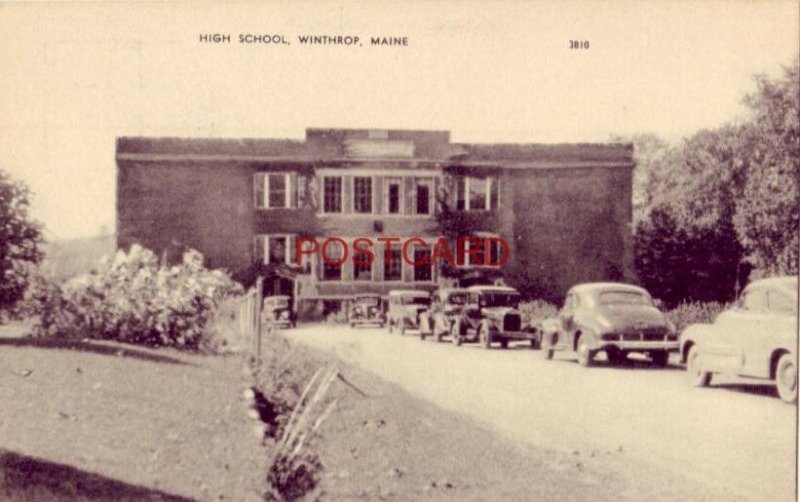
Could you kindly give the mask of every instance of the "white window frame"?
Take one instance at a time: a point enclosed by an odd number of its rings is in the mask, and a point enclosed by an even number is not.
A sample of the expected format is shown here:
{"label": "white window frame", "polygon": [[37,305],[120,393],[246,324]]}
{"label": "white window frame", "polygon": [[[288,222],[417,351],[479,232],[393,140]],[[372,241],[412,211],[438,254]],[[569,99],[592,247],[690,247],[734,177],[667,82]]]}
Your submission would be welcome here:
{"label": "white window frame", "polygon": [[[464,261],[463,265],[460,267],[475,267],[491,269],[498,269],[502,267],[498,264],[493,264],[489,265],[481,263],[482,264],[472,264],[472,255],[465,251]],[[492,235],[473,236],[481,241],[481,246],[485,245],[485,240],[489,238],[500,238],[500,236],[492,234]],[[466,251],[469,251],[474,243],[472,240],[465,241]],[[493,241],[495,246],[499,247],[499,243]],[[498,258],[500,255],[500,249],[498,249]],[[491,253],[489,253],[489,259],[491,259]],[[484,256],[484,261],[487,259]]]}
{"label": "white window frame", "polygon": [[[374,190],[376,185],[374,176],[360,176],[356,175],[351,177],[351,209],[353,214],[358,215],[372,215],[376,214],[376,208],[374,202]],[[366,178],[370,179],[370,212],[361,212],[356,210],[356,178]]]}
{"label": "white window frame", "polygon": [[[264,172],[257,173],[263,175],[263,195],[262,206],[258,209],[282,209],[291,208],[291,196],[292,192],[291,173],[283,172],[274,172],[264,171]],[[284,205],[282,206],[270,206],[270,176],[275,176],[277,175],[284,175],[285,184]]]}
{"label": "white window frame", "polygon": [[266,265],[270,264],[269,260],[270,256],[270,243],[271,239],[285,238],[286,250],[284,263],[292,266],[294,257],[290,256],[292,247],[291,241],[294,241],[296,246],[296,234],[259,234],[255,238],[264,237],[262,253],[262,263]]}
{"label": "white window frame", "polygon": [[[412,178],[413,186],[413,216],[431,216],[435,214],[435,210],[434,205],[435,201],[434,197],[435,183],[435,177],[421,176],[415,176]],[[421,213],[417,212],[418,203],[418,190],[419,186],[417,182],[419,180],[425,180],[429,183],[428,206],[429,211],[426,213]]]}
{"label": "white window frame", "polygon": [[[484,208],[471,208],[470,185],[470,179],[479,179],[475,176],[465,176],[462,178],[464,181],[464,194],[465,202],[464,211],[491,211],[491,198],[492,184],[495,183],[499,184],[499,179],[495,176],[486,176],[484,179],[486,180],[485,203]],[[498,208],[500,203],[499,198],[499,187],[498,185]]]}
{"label": "white window frame", "polygon": [[[382,214],[389,216],[401,216],[405,215],[405,205],[404,201],[405,197],[404,190],[405,181],[408,176],[397,175],[399,176],[387,176],[383,178],[384,198],[384,202]],[[390,186],[389,180],[399,180],[399,207],[398,212],[392,213],[388,211],[390,198],[389,188]]]}
{"label": "white window frame", "polygon": [[[322,195],[320,207],[320,212],[323,214],[328,214],[335,215],[344,213],[345,204],[344,195],[344,177],[341,175],[323,175],[321,178],[321,195]],[[326,180],[329,178],[339,178],[340,182],[340,194],[341,202],[339,211],[326,211],[325,207],[327,187],[326,186]]]}
{"label": "white window frame", "polygon": [[429,242],[424,246],[417,244],[412,244],[411,249],[413,260],[417,260],[415,254],[418,247],[423,249],[427,249],[431,255],[431,261],[428,266],[430,270],[430,280],[416,280],[414,276],[417,268],[417,266],[409,263],[404,265],[406,265],[412,269],[410,283],[430,283],[436,281],[435,270],[435,265],[432,258],[432,254],[433,250]]}
{"label": "white window frame", "polygon": [[[319,273],[319,282],[346,282],[344,276],[345,267],[347,260],[338,265],[339,271],[339,278],[325,278],[325,272],[326,260],[322,253],[322,245],[321,243],[319,251],[321,267]],[[350,240],[346,239],[344,240],[349,244],[343,245],[337,241],[333,241],[328,245],[334,244],[340,247],[344,257],[345,250],[345,246],[351,246]],[[353,280],[349,282],[355,282],[354,278]],[[336,212],[331,214],[337,214]]]}

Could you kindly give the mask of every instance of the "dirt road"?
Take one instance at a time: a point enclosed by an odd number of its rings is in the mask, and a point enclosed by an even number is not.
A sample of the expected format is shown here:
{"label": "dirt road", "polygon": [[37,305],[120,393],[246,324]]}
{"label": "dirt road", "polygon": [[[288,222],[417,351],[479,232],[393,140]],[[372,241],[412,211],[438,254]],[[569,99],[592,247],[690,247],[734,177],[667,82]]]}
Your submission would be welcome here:
{"label": "dirt road", "polygon": [[554,361],[545,361],[541,353],[523,345],[506,350],[485,350],[476,346],[456,347],[448,343],[423,342],[414,336],[388,335],[385,330],[367,328],[352,330],[346,327],[309,326],[290,331],[292,339],[329,352],[442,407],[475,418],[505,435],[537,447],[593,457],[609,451],[624,452],[624,459],[605,466],[618,475],[624,470],[639,494],[642,490],[641,483],[686,483],[697,500],[756,500],[787,501],[795,499],[797,408],[780,402],[769,387],[733,381],[716,380],[712,389],[691,388],[681,367],[654,369],[644,362],[633,361],[624,367],[606,367],[603,363],[588,369],[579,367],[571,355],[557,355]]}

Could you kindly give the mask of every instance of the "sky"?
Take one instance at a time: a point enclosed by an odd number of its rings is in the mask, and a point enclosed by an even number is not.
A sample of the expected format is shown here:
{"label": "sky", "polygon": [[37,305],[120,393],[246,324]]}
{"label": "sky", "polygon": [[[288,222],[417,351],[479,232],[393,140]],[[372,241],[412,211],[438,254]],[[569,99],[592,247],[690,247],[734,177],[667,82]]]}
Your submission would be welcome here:
{"label": "sky", "polygon": [[[754,90],[753,74],[781,75],[781,67],[797,59],[800,34],[797,1],[499,2],[440,1],[392,3],[341,0],[336,2],[182,3],[0,3],[0,167],[32,187],[32,216],[44,223],[48,240],[81,237],[115,230],[115,138],[126,136],[303,138],[306,127],[449,129],[453,142],[598,142],[650,132],[672,141],[746,116],[741,97]],[[307,46],[297,43],[300,35],[356,35],[363,46]],[[239,44],[238,34],[282,35],[290,44]],[[408,47],[370,46],[371,36],[408,37]],[[200,43],[199,35],[208,33],[231,34],[231,44]],[[589,42],[589,49],[569,49],[570,40]]]}

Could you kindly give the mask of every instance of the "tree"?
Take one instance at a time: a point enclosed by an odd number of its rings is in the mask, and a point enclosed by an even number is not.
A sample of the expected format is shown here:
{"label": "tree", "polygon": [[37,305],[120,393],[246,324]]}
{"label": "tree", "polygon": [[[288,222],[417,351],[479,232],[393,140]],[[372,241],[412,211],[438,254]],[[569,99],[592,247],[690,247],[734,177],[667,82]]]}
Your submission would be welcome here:
{"label": "tree", "polygon": [[745,128],[740,158],[747,172],[742,195],[738,200],[733,220],[740,240],[746,251],[748,259],[756,269],[757,275],[797,274],[800,225],[800,110],[798,91],[800,87],[800,67],[797,63],[785,69],[783,78],[772,80],[763,75],[756,77],[757,91],[746,97],[745,102],[754,113],[754,118]]}
{"label": "tree", "polygon": [[13,307],[23,296],[29,277],[30,265],[38,264],[42,260],[41,243],[41,229],[39,224],[31,220],[29,214],[29,201],[30,191],[26,185],[13,179],[4,171],[0,169],[0,309],[7,310]]}

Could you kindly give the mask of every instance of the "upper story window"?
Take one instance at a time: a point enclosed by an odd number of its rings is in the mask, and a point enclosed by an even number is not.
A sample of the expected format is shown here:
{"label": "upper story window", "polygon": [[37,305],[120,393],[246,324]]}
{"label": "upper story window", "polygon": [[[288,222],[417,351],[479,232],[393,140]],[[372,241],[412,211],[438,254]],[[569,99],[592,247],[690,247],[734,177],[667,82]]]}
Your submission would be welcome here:
{"label": "upper story window", "polygon": [[499,205],[499,200],[498,179],[491,176],[485,177],[461,176],[456,179],[456,207],[458,210],[475,211],[483,211],[496,210]]}
{"label": "upper story window", "polygon": [[428,215],[433,213],[433,177],[419,177],[414,179],[414,214],[421,215]]}
{"label": "upper story window", "polygon": [[365,213],[369,214],[373,212],[372,195],[372,177],[360,177],[358,176],[353,178],[353,209],[355,213]]}
{"label": "upper story window", "polygon": [[323,179],[323,213],[341,213],[343,209],[342,178],[341,176],[325,176]]}
{"label": "upper story window", "polygon": [[255,174],[254,182],[255,208],[265,209],[288,208],[292,207],[292,179],[290,173],[267,173],[261,172]]}
{"label": "upper story window", "polygon": [[384,201],[385,212],[388,214],[400,214],[404,211],[402,210],[403,192],[403,178],[399,177],[387,177],[384,182],[385,192]]}

